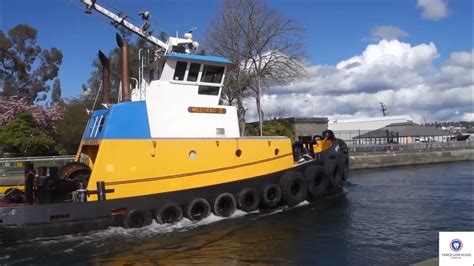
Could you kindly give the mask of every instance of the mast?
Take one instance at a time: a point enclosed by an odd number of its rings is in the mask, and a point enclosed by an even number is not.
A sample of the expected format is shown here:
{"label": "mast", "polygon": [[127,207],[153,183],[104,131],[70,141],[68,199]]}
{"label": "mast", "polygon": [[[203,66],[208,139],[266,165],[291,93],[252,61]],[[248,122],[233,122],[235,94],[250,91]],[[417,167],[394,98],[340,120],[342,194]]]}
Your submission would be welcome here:
{"label": "mast", "polygon": [[97,0],[79,0],[86,5],[86,13],[90,14],[94,10],[112,20],[112,25],[117,26],[122,26],[127,29],[136,34],[140,37],[157,46],[159,51],[166,53],[168,52],[189,53],[196,51],[199,46],[199,43],[192,40],[192,33],[195,29],[195,27],[184,34],[184,38],[174,37],[170,37],[167,44],[151,34],[148,30],[150,26],[149,22],[151,17],[148,11],[139,12],[139,14],[144,21],[144,24],[140,27],[138,27],[126,20],[127,16],[119,13],[117,14],[108,10],[97,3]]}

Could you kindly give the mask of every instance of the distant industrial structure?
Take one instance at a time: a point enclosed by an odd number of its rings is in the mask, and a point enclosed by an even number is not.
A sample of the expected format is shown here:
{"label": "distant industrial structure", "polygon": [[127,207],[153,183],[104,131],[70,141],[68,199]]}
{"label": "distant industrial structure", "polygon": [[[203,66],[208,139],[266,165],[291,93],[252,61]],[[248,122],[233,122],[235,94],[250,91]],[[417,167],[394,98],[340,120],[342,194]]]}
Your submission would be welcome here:
{"label": "distant industrial structure", "polygon": [[395,123],[400,123],[413,122],[413,120],[410,116],[406,115],[400,116],[387,116],[367,118],[347,119],[341,120],[337,120],[329,121],[328,128],[334,132],[336,137],[342,139],[348,143],[352,143],[355,138],[363,134],[367,133],[371,131],[376,130]]}
{"label": "distant industrial structure", "polygon": [[433,127],[426,127],[415,123],[411,122],[393,123],[382,128],[365,133],[353,138],[353,142],[360,144],[387,144],[391,143],[402,144],[408,144],[424,142],[439,142],[448,141],[451,134]]}
{"label": "distant industrial structure", "polygon": [[[348,145],[387,144],[408,144],[426,142],[442,142],[468,139],[470,135],[456,134],[452,131],[446,130],[432,126],[426,126],[414,123],[412,117],[408,115],[401,115],[399,116],[391,116],[337,120],[330,121],[325,117],[295,117],[274,119],[265,121],[265,123],[269,123],[273,121],[283,122],[293,133],[292,137],[296,139],[301,136],[310,136],[319,135],[326,129],[332,130],[337,138],[344,140]],[[257,122],[247,123],[251,127],[257,126]]]}

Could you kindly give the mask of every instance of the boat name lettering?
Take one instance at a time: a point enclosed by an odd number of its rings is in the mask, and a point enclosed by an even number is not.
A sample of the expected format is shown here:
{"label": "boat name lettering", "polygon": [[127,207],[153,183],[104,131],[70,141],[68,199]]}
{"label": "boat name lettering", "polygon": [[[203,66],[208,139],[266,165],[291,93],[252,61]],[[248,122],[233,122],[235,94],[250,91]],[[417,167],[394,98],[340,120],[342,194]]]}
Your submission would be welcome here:
{"label": "boat name lettering", "polygon": [[225,114],[227,109],[223,108],[203,107],[188,107],[188,112],[193,113],[206,113],[221,114]]}

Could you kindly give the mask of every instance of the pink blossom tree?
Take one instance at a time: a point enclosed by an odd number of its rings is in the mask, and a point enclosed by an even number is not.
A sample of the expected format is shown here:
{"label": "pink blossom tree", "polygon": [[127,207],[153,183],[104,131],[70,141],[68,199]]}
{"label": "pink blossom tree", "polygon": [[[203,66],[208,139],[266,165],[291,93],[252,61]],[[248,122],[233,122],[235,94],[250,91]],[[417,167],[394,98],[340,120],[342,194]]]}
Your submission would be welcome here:
{"label": "pink blossom tree", "polygon": [[58,105],[49,106],[33,105],[29,104],[26,98],[16,96],[4,97],[0,96],[0,127],[15,119],[18,114],[23,112],[27,112],[31,114],[35,123],[40,127],[47,131],[52,133],[56,133],[57,128],[56,126],[58,121],[61,120],[64,112],[64,108]]}

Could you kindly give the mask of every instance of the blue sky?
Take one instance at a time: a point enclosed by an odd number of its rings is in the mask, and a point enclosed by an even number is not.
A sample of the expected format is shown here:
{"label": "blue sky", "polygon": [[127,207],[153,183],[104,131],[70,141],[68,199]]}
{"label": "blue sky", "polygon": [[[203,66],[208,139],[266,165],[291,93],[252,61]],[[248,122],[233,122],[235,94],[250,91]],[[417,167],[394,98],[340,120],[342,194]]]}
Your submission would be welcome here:
{"label": "blue sky", "polygon": [[[473,47],[473,21],[471,0],[378,0],[277,0],[266,2],[285,16],[295,19],[305,30],[306,53],[311,64],[315,66],[335,65],[362,53],[368,46],[384,38],[387,27],[381,29],[382,33],[376,36],[375,27],[388,26],[396,30],[394,39],[412,46],[434,43],[437,52],[430,64],[440,68],[453,52],[471,51]],[[91,15],[84,14],[82,4],[77,0],[0,0],[0,25],[3,32],[20,23],[30,24],[39,31],[38,43],[44,48],[57,47],[63,52],[64,58],[60,73],[64,96],[74,96],[80,94],[82,85],[87,79],[91,70],[91,62],[96,57],[98,49],[107,51],[115,46],[115,32],[106,19],[97,14]],[[121,0],[115,1],[107,0],[102,2],[107,6],[111,6],[133,17],[138,25],[141,20],[135,15],[144,8],[152,13],[155,31],[165,31],[173,35],[177,30],[182,32],[194,26],[199,27],[194,39],[201,42],[203,34],[219,8],[219,0],[184,0],[180,1],[164,0]]]}

